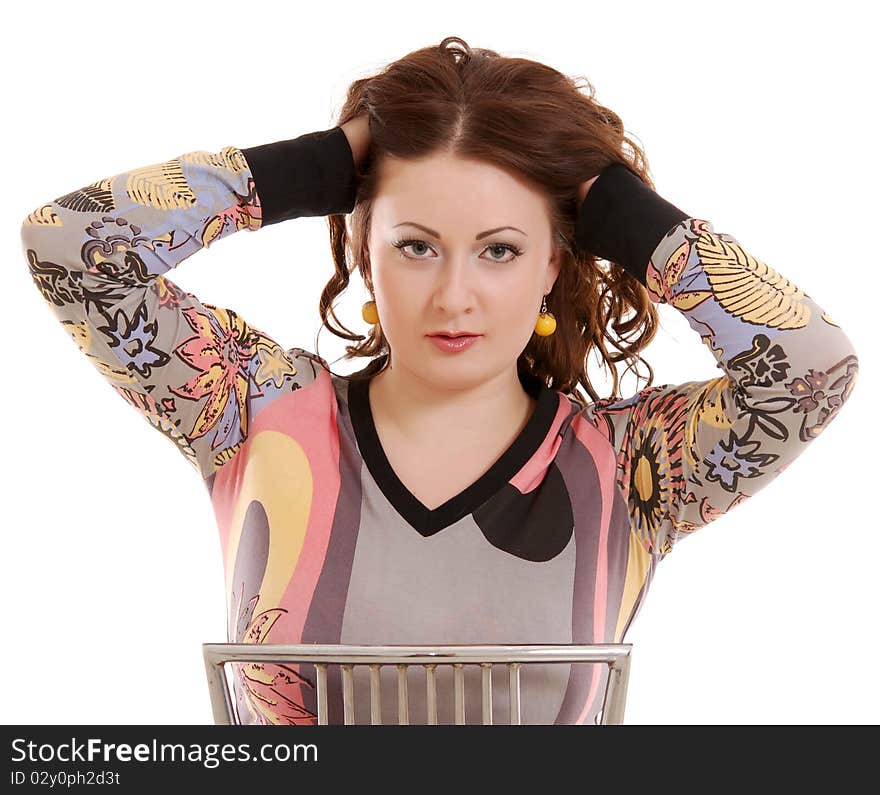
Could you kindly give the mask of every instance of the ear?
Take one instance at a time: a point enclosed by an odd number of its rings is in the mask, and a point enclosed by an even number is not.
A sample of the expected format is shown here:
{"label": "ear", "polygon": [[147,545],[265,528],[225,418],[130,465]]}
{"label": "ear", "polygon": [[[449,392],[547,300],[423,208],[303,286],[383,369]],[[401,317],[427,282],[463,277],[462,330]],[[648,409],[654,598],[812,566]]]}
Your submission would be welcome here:
{"label": "ear", "polygon": [[563,256],[563,252],[560,246],[556,245],[552,256],[548,264],[546,288],[545,295],[550,293],[561,270]]}
{"label": "ear", "polygon": [[364,278],[366,288],[370,293],[373,296],[375,293],[372,283],[372,277],[371,266],[368,253],[366,252],[362,259],[363,259]]}

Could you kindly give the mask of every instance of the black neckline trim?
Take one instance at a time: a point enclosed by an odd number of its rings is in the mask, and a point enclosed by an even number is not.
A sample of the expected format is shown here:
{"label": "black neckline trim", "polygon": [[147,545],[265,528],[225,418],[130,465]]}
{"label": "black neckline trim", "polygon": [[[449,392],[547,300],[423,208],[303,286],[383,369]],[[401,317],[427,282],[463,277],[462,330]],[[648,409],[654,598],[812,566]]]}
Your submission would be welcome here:
{"label": "black neckline trim", "polygon": [[521,432],[490,469],[464,490],[435,509],[429,509],[409,491],[391,467],[377,434],[368,395],[369,379],[348,381],[348,402],[352,425],[361,454],[378,487],[398,513],[423,536],[430,536],[449,526],[473,511],[515,475],[540,447],[551,427],[559,406],[559,394],[538,378],[529,374],[519,375],[525,390],[538,401],[534,411]]}

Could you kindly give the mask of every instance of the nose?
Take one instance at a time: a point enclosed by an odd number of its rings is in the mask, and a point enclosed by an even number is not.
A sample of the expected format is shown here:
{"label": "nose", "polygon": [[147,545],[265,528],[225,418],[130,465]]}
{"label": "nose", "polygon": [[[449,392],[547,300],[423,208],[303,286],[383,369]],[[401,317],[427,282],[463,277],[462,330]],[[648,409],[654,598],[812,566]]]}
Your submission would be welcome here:
{"label": "nose", "polygon": [[439,270],[434,292],[434,306],[450,314],[463,313],[473,306],[475,279],[474,266],[466,255],[451,257]]}

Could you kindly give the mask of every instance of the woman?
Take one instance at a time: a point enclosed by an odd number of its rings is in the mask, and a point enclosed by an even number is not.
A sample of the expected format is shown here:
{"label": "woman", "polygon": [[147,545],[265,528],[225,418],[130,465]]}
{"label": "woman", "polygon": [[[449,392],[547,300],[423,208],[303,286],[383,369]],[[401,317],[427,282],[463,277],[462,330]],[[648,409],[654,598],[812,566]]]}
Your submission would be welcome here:
{"label": "woman", "polygon": [[[177,447],[199,471],[211,496],[224,554],[231,643],[623,643],[661,561],[678,541],[766,487],[832,421],[854,387],[859,365],[850,340],[813,299],[705,220],[686,213],[653,192],[643,154],[625,135],[620,118],[581,92],[575,82],[543,64],[480,50],[452,37],[393,62],[381,74],[353,82],[336,127],[261,146],[194,152],[97,181],[36,208],[21,227],[28,263],[39,290],[85,354],[118,392]],[[321,320],[335,334],[356,342],[346,357],[371,359],[352,376],[336,375],[316,352],[282,346],[230,309],[202,303],[165,276],[186,257],[237,231],[315,215],[328,215],[335,273],[320,296]],[[635,362],[655,333],[660,302],[681,311],[716,359],[723,374],[705,381],[649,386],[624,399],[618,395],[617,361]],[[597,723],[605,681],[599,666],[524,666],[523,723]],[[239,719],[245,723],[315,723],[314,666],[240,665],[235,679]],[[371,329],[366,339],[327,320],[356,265],[372,297],[362,312]],[[614,377],[614,394],[601,399],[589,382],[585,359],[596,350]],[[395,671],[383,669],[383,723],[396,722]],[[355,721],[368,724],[369,680],[358,670]],[[467,720],[478,720],[480,679],[477,671],[466,683]],[[331,668],[329,721],[343,722],[338,673]],[[495,682],[495,721],[507,716],[507,683]],[[424,720],[424,689],[412,687],[411,720]],[[451,699],[440,702],[440,723],[453,722]],[[440,665],[437,685],[451,688],[450,670]],[[437,338],[462,331],[473,337],[465,343]]]}

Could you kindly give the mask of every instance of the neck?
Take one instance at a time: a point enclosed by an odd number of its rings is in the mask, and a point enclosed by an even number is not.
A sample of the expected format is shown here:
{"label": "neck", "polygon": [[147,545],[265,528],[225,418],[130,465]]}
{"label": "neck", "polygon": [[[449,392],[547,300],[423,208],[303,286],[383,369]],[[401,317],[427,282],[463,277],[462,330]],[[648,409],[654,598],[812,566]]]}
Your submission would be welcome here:
{"label": "neck", "polygon": [[454,389],[427,382],[416,374],[398,365],[387,368],[372,378],[369,390],[370,405],[375,421],[392,426],[404,437],[413,442],[435,440],[440,443],[453,443],[500,434],[518,434],[529,420],[537,403],[523,388],[515,367],[472,387],[464,389]]}

